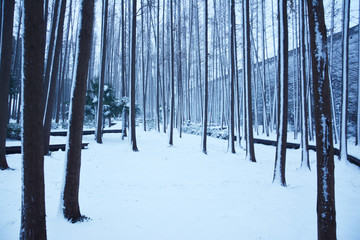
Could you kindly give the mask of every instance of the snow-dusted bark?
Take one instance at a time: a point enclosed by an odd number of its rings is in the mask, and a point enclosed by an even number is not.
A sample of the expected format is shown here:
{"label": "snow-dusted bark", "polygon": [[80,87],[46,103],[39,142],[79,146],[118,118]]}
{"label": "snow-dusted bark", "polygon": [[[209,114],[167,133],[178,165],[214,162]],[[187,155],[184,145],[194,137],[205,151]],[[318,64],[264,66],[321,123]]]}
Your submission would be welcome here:
{"label": "snow-dusted bark", "polygon": [[88,73],[89,61],[91,53],[91,42],[93,30],[94,14],[94,0],[83,0],[82,4],[81,25],[79,35],[79,40],[78,53],[76,63],[76,73],[72,87],[71,102],[70,101],[68,136],[66,146],[66,161],[65,174],[61,199],[60,207],[65,218],[73,223],[85,219],[80,213],[79,203],[78,199],[80,179],[81,154],[82,136],[84,116],[84,110]]}
{"label": "snow-dusted bark", "polygon": [[347,122],[348,90],[348,77],[349,69],[348,65],[349,37],[349,28],[350,6],[350,0],[343,0],[343,7],[342,5],[343,16],[342,27],[343,25],[342,38],[342,88],[341,111],[341,115],[340,138],[340,160],[347,160]]}
{"label": "snow-dusted bark", "polygon": [[43,126],[42,122],[43,118],[43,109],[42,105],[43,99],[42,83],[44,68],[45,38],[46,32],[43,13],[44,1],[24,0],[24,43],[22,89],[23,94],[22,114],[23,112],[22,123],[22,188],[21,211],[20,239],[29,240],[42,240],[46,239],[46,224],[45,201],[44,172],[43,141]]}
{"label": "snow-dusted bark", "polygon": [[273,182],[278,182],[281,186],[286,186],[285,173],[286,153],[287,131],[288,100],[288,35],[287,12],[287,2],[283,0],[278,0],[279,24],[279,34],[278,38],[279,44],[279,65],[278,94],[278,115],[277,141]]}
{"label": "snow-dusted bark", "polygon": [[306,55],[305,50],[305,12],[304,10],[305,6],[305,2],[301,1],[299,3],[300,29],[300,67],[301,71],[300,76],[300,87],[301,109],[301,168],[304,168],[306,163],[307,168],[310,170],[309,154],[308,149],[308,124],[307,101],[307,97],[306,95],[307,91],[306,66],[305,59]]}
{"label": "snow-dusted bark", "polygon": [[243,0],[243,30],[244,28],[243,37],[244,47],[243,45],[244,63],[245,79],[244,83],[245,95],[245,106],[246,112],[245,125],[246,135],[245,133],[246,143],[246,157],[249,161],[256,162],[255,154],[254,149],[253,135],[252,114],[252,109],[251,86],[251,54],[250,31],[250,17],[249,10],[250,12],[249,0]]}
{"label": "snow-dusted bark", "polygon": [[0,10],[3,11],[3,21],[0,17],[0,25],[2,21],[1,42],[0,55],[1,53],[0,66],[0,113],[1,111],[0,118],[0,170],[8,169],[9,167],[6,160],[5,153],[6,137],[8,117],[8,99],[10,79],[11,63],[11,54],[12,44],[14,7],[15,1],[13,0],[3,1],[3,5]]}
{"label": "snow-dusted bark", "polygon": [[329,240],[336,239],[335,193],[334,188],[334,154],[332,133],[331,112],[330,89],[329,85],[326,38],[326,30],[323,3],[322,1],[315,1],[308,0],[309,18],[310,39],[312,63],[313,84],[315,116],[316,138],[317,170],[317,210],[318,240]]}

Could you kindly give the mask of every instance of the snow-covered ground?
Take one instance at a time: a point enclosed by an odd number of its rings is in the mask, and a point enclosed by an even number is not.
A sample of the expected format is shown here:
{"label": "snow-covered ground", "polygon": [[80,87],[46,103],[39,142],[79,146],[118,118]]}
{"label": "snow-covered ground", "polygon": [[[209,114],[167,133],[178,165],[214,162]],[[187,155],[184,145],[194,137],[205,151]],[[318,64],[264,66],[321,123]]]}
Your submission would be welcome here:
{"label": "snow-covered ground", "polygon": [[[201,141],[200,136],[184,134],[182,140],[175,134],[174,147],[168,147],[168,135],[154,131],[144,132],[138,128],[137,133],[139,152],[131,152],[129,140],[121,141],[121,134],[104,134],[103,145],[96,144],[92,136],[84,136],[83,142],[89,142],[89,148],[82,151],[82,161],[80,191],[80,206],[82,214],[90,217],[91,221],[74,224],[68,223],[58,213],[61,187],[64,171],[64,152],[55,152],[45,158],[46,206],[48,239],[74,239],[179,240],[204,239],[208,240],[255,239],[317,239],[316,196],[316,166],[315,153],[311,150],[310,155],[312,172],[300,170],[300,150],[287,150],[286,179],[288,187],[282,187],[272,184],[272,179],[275,155],[275,148],[270,146],[255,145],[257,164],[245,161],[244,151],[237,149],[237,154],[227,153],[227,141],[213,138],[208,138],[208,155],[202,154],[200,145]],[[338,239],[347,240],[360,239],[360,168],[352,164],[336,161],[335,167],[337,234]],[[18,239],[20,226],[21,190],[21,154],[7,155],[8,163],[15,171],[0,171],[0,239],[9,240]],[[54,142],[65,142],[65,137],[52,137]]]}

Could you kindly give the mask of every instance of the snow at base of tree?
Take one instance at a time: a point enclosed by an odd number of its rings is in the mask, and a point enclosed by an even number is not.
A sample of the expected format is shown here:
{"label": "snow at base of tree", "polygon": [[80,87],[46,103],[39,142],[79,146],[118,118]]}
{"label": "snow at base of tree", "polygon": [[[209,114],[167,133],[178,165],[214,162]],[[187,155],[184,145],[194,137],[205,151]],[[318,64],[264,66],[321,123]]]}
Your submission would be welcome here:
{"label": "snow at base of tree", "polygon": [[[174,135],[175,147],[168,147],[168,135],[154,131],[143,132],[140,125],[137,130],[137,142],[142,151],[134,153],[126,141],[121,141],[121,134],[104,134],[103,138],[104,144],[98,145],[91,135],[85,135],[83,142],[89,142],[89,148],[82,151],[82,166],[79,199],[82,213],[91,218],[91,221],[75,224],[68,223],[58,212],[59,201],[63,176],[65,152],[53,152],[51,156],[45,156],[45,182],[47,225],[48,238],[53,240],[62,239],[132,239],[181,240],[204,239],[208,240],[257,239],[317,239],[316,204],[316,171],[299,171],[301,150],[288,149],[286,167],[287,189],[272,183],[273,167],[276,147],[255,144],[256,164],[245,160],[245,151],[238,148],[236,154],[226,153],[227,141],[208,137],[208,155],[203,154],[199,148],[202,136],[184,134],[181,139]],[[335,161],[335,178],[337,234],[338,239],[347,240],[357,239],[359,235],[360,210],[359,199],[360,168],[354,165]],[[0,176],[0,225],[1,239],[18,239],[20,223],[21,185],[21,154],[8,155],[8,161],[15,170],[3,172]],[[311,150],[309,156],[312,169],[316,169],[316,153]],[[65,137],[52,137],[52,143],[65,142]],[[121,124],[117,124],[114,129],[120,128]]]}

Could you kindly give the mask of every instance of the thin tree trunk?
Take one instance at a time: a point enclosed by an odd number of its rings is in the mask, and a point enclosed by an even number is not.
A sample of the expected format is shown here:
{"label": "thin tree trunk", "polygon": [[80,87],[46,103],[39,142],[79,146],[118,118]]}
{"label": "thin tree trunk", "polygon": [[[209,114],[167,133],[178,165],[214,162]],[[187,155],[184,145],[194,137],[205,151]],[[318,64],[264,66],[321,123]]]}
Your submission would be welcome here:
{"label": "thin tree trunk", "polygon": [[208,4],[207,0],[205,0],[205,14],[204,12],[205,20],[205,69],[204,88],[205,89],[204,96],[204,102],[205,106],[204,107],[203,123],[203,127],[202,146],[203,147],[202,152],[207,155],[207,131],[208,111]]}
{"label": "thin tree trunk", "polygon": [[96,142],[100,144],[102,143],[103,113],[103,103],[104,87],[106,64],[107,36],[107,30],[108,8],[108,0],[103,0],[103,13],[104,13],[102,21],[102,31],[103,35],[102,38],[101,63],[101,74],[99,84],[98,102],[98,106],[97,111],[98,109],[97,119],[96,130],[95,134]]}
{"label": "thin tree trunk", "polygon": [[44,116],[43,124],[43,128],[44,134],[43,133],[44,140],[43,145],[44,143],[44,154],[46,155],[49,153],[50,135],[53,110],[55,99],[56,82],[58,78],[58,71],[60,63],[60,58],[62,46],[63,36],[63,29],[64,21],[66,6],[66,0],[62,0],[57,30],[55,47],[54,52],[54,56],[50,80],[47,93],[45,109]]}
{"label": "thin tree trunk", "polygon": [[136,112],[135,108],[136,108],[135,104],[136,84],[135,85],[136,77],[136,24],[136,14],[137,10],[136,5],[136,0],[133,0],[132,17],[132,38],[131,43],[132,41],[131,48],[131,75],[130,80],[131,78],[130,85],[130,121],[131,137],[132,149],[135,153],[136,152],[138,151],[136,139]]}
{"label": "thin tree trunk", "polygon": [[235,39],[235,1],[231,0],[230,13],[231,16],[230,21],[230,68],[231,66],[230,75],[230,127],[230,134],[229,138],[231,150],[231,153],[236,153],[235,150],[235,111],[234,107],[235,103],[235,90],[234,92],[235,79],[236,75],[235,74],[236,69],[235,68],[235,56],[234,56],[236,49],[234,41]]}
{"label": "thin tree trunk", "polygon": [[243,0],[243,24],[244,28],[243,41],[244,45],[243,47],[244,59],[245,79],[244,83],[245,95],[245,99],[246,119],[245,117],[246,125],[246,136],[245,134],[246,140],[246,159],[252,162],[256,162],[254,147],[253,136],[252,112],[251,84],[251,54],[250,31],[250,15],[249,10],[250,12],[249,0]]}
{"label": "thin tree trunk", "polygon": [[[121,5],[121,19],[122,17],[121,24],[121,33],[122,37],[121,44],[121,69],[122,73],[121,80],[122,85],[121,90],[121,95],[123,100],[125,99],[126,95],[125,79],[126,67],[125,50],[126,52],[125,41],[125,15],[124,6],[125,4],[124,0],[122,0]],[[125,104],[124,104],[121,115],[122,117],[122,141],[127,135],[126,128],[126,111]]]}
{"label": "thin tree trunk", "polygon": [[24,0],[24,60],[23,71],[24,75],[22,87],[23,97],[22,140],[22,190],[21,213],[20,239],[25,240],[43,240],[47,239],[46,228],[45,198],[44,175],[43,136],[43,106],[42,108],[43,97],[42,82],[44,70],[44,59],[46,31],[43,12],[44,5],[43,1]]}
{"label": "thin tree trunk", "polygon": [[287,12],[287,2],[283,0],[278,0],[279,22],[279,34],[278,38],[279,44],[279,72],[278,87],[279,91],[278,96],[278,106],[279,112],[277,134],[277,143],[275,161],[274,173],[273,182],[278,182],[282,186],[286,186],[285,174],[286,152],[287,135],[288,96],[288,35]]}
{"label": "thin tree trunk", "polygon": [[65,180],[61,197],[61,205],[62,213],[66,219],[73,223],[87,219],[80,214],[79,201],[78,201],[80,178],[81,154],[82,136],[84,115],[84,111],[89,62],[91,54],[91,50],[94,16],[94,0],[83,0],[81,14],[81,27],[79,35],[79,51],[77,57],[77,62],[75,80],[73,83],[69,120],[68,134],[68,138],[66,146],[66,159]]}
{"label": "thin tree trunk", "polygon": [[171,51],[171,99],[170,118],[170,128],[169,145],[173,146],[173,137],[174,119],[174,115],[175,113],[174,108],[175,102],[174,89],[175,85],[174,80],[174,48],[173,29],[173,0],[170,0],[170,31]]}
{"label": "thin tree trunk", "polygon": [[349,41],[349,29],[350,7],[350,0],[343,0],[343,20],[342,43],[342,88],[341,111],[340,148],[340,160],[347,160],[347,123],[348,115],[347,111],[348,103],[348,78],[349,68],[348,63]]}
{"label": "thin tree trunk", "polygon": [[305,164],[310,171],[309,153],[308,150],[308,121],[307,104],[307,100],[306,96],[307,90],[306,85],[307,87],[306,74],[306,66],[305,59],[306,55],[305,50],[305,9],[304,11],[305,6],[305,2],[299,0],[299,5],[300,27],[300,64],[301,76],[300,89],[301,95],[300,93],[301,99],[301,168],[304,168]]}

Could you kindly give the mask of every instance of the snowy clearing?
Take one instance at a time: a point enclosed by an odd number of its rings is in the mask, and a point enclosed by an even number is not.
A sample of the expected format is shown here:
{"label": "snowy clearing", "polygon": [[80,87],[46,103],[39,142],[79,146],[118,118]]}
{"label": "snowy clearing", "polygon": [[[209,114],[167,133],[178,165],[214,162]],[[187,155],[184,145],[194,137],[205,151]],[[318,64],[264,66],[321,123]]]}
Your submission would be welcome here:
{"label": "snowy clearing", "polygon": [[[82,214],[90,217],[91,221],[74,224],[68,223],[58,213],[61,187],[64,171],[64,151],[53,152],[51,156],[45,157],[45,186],[48,239],[144,239],[149,240],[234,239],[317,239],[316,212],[316,165],[315,152],[310,151],[311,172],[300,170],[300,150],[287,150],[286,179],[288,187],[284,188],[272,183],[273,170],[275,157],[275,147],[255,145],[257,164],[245,161],[245,152],[237,148],[237,154],[227,153],[227,141],[208,137],[208,155],[203,154],[200,147],[201,137],[185,134],[181,140],[175,133],[174,147],[168,147],[168,135],[154,131],[144,132],[138,128],[137,137],[139,152],[131,152],[129,141],[121,141],[121,134],[105,134],[101,145],[95,143],[92,136],[84,136],[83,142],[89,142],[89,148],[82,151],[82,161],[80,191],[80,206]],[[336,160],[335,179],[337,230],[338,239],[347,240],[360,239],[359,223],[360,219],[360,168],[352,164]],[[21,154],[7,155],[8,163],[15,171],[1,171],[0,176],[0,239],[18,239],[20,226],[21,202]],[[65,142],[65,137],[56,137],[56,142],[61,141]]]}

